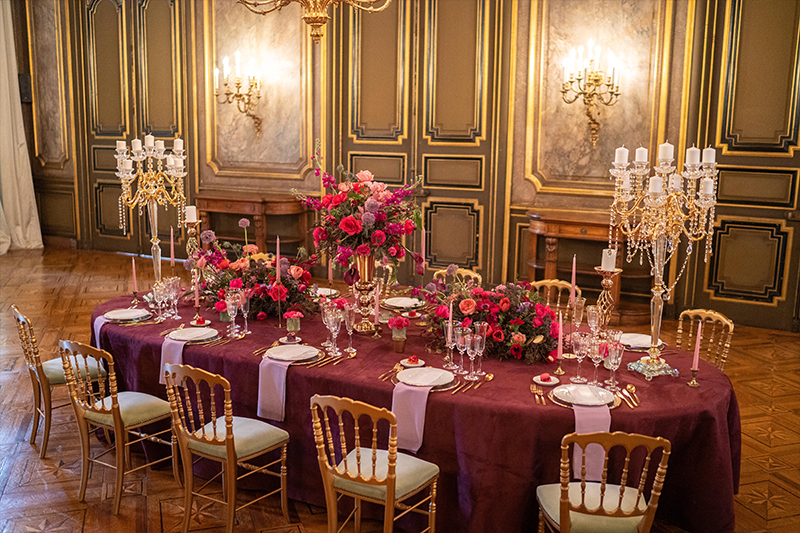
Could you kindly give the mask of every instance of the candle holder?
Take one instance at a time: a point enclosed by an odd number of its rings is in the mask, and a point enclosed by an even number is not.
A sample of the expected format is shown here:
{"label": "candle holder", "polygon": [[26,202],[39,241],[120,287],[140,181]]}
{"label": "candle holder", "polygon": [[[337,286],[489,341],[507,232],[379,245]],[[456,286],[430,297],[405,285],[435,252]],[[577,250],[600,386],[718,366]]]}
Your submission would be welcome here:
{"label": "candle holder", "polygon": [[597,301],[597,305],[600,307],[602,320],[602,328],[607,327],[613,312],[615,304],[612,294],[613,280],[614,276],[620,274],[623,270],[617,267],[612,271],[603,270],[600,266],[596,266],[595,271],[603,277],[601,284],[603,289]]}
{"label": "candle holder", "polygon": [[374,325],[374,333],[372,336],[373,338],[378,339],[382,338],[381,332],[381,328],[380,324],[376,324],[378,325]]}
{"label": "candle holder", "polygon": [[557,357],[558,367],[553,373],[555,375],[563,375],[566,373],[565,372],[561,367],[563,361],[563,357]]}
{"label": "candle holder", "polygon": [[133,291],[133,299],[131,302],[131,309],[139,304],[138,296],[137,298],[138,291]]}
{"label": "candle holder", "polygon": [[692,387],[699,387],[700,385],[696,378],[698,371],[697,369],[693,369],[691,370],[692,376],[692,380],[686,384],[689,386]]}

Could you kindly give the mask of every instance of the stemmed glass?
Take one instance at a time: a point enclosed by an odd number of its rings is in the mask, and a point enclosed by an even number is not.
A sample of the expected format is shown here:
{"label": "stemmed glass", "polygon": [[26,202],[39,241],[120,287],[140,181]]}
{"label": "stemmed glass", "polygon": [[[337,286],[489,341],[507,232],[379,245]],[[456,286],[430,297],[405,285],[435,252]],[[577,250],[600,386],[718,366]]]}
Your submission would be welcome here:
{"label": "stemmed glass", "polygon": [[452,328],[449,321],[445,321],[444,324],[446,343],[448,350],[449,361],[441,367],[447,370],[456,370],[460,367],[455,362],[453,355],[453,350],[456,345],[456,331],[460,326],[460,322],[456,321],[452,321]]}
{"label": "stemmed glass", "polygon": [[357,320],[355,307],[347,303],[343,311],[344,319],[345,326],[349,337],[349,342],[348,347],[344,351],[350,354],[357,352],[352,346],[352,336],[355,324]]}
{"label": "stemmed glass", "polygon": [[478,362],[478,368],[475,374],[482,377],[486,375],[486,372],[482,371],[482,363],[488,331],[489,325],[487,322],[475,322],[473,326],[475,333],[478,337],[476,346]]}
{"label": "stemmed glass", "polygon": [[225,301],[227,308],[227,312],[230,318],[229,330],[228,337],[232,338],[236,338],[237,334],[236,319],[240,298],[239,291],[234,289],[228,289],[225,293]]}
{"label": "stemmed glass", "polygon": [[571,346],[570,347],[573,353],[562,354],[562,357],[566,359],[572,359],[576,358],[576,349],[572,337],[578,330],[582,322],[586,298],[576,296],[573,303],[571,304],[572,308],[572,335],[570,335]]}
{"label": "stemmed glass", "polygon": [[342,313],[334,306],[327,307],[327,318],[326,325],[331,334],[332,341],[328,352],[333,356],[341,356],[342,352],[338,349],[336,344],[337,338],[342,322]]}
{"label": "stemmed glass", "polygon": [[[322,298],[319,303],[321,313],[324,325],[328,328],[328,311],[333,305],[328,299]],[[326,340],[321,343],[321,347],[322,346],[329,350],[331,346],[331,336],[330,329],[327,330],[329,334]]]}
{"label": "stemmed glass", "polygon": [[181,285],[180,287],[181,280],[178,276],[169,278],[170,294],[170,300],[172,307],[171,316],[175,319],[181,320],[181,317],[178,312],[178,303],[181,293]]}
{"label": "stemmed glass", "polygon": [[608,365],[611,370],[609,383],[606,389],[613,392],[619,391],[615,379],[615,372],[619,367],[621,363],[624,350],[624,345],[619,342],[613,342],[608,344]]}
{"label": "stemmed glass", "polygon": [[153,296],[156,302],[157,306],[158,320],[159,322],[165,320],[166,316],[163,310],[164,303],[167,297],[167,288],[164,282],[156,282],[153,286]]}
{"label": "stemmed glass", "polygon": [[456,346],[460,355],[460,361],[458,365],[458,368],[453,371],[454,374],[463,375],[468,373],[464,368],[464,355],[467,349],[466,338],[471,335],[472,332],[470,328],[460,327],[456,329],[455,334]]}
{"label": "stemmed glass", "polygon": [[587,354],[587,351],[591,342],[591,335],[586,332],[575,332],[573,335],[573,345],[576,358],[578,363],[576,376],[569,380],[574,383],[582,384],[587,382],[586,378],[581,377],[580,372],[580,367],[581,363]]}
{"label": "stemmed glass", "polygon": [[243,336],[252,333],[248,327],[248,317],[250,309],[250,292],[247,288],[241,291],[239,307],[244,318],[244,330],[242,333]]}
{"label": "stemmed glass", "polygon": [[590,357],[594,365],[594,377],[592,381],[587,384],[600,387],[602,385],[598,381],[598,370],[600,362],[603,360],[603,351],[597,339],[593,339],[590,343],[589,352]]}
{"label": "stemmed glass", "polygon": [[599,331],[602,325],[602,314],[601,310],[599,306],[593,305],[586,308],[587,319],[587,323],[592,332],[593,337],[596,339]]}
{"label": "stemmed glass", "polygon": [[464,339],[467,353],[470,360],[470,372],[464,378],[465,380],[476,381],[481,378],[474,372],[474,362],[475,358],[478,353],[478,349],[480,345],[480,335],[476,334],[465,335]]}

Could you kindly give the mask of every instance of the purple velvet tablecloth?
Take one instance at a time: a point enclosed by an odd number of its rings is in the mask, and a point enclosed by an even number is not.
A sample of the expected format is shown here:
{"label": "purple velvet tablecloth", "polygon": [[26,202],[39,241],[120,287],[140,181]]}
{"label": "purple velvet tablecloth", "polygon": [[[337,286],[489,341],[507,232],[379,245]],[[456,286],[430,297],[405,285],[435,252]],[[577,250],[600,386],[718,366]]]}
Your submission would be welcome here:
{"label": "purple velvet tablecloth", "polygon": [[[417,456],[438,465],[441,471],[437,501],[437,527],[444,532],[501,532],[536,531],[538,511],[535,492],[537,485],[559,482],[560,438],[576,429],[572,411],[555,405],[538,406],[529,390],[532,376],[555,369],[550,365],[529,366],[521,363],[486,360],[484,370],[495,375],[494,380],[464,394],[431,393],[428,401],[424,442]],[[649,383],[639,374],[620,369],[619,381],[636,385],[642,406],[633,411],[624,405],[612,410],[611,430],[666,437],[673,445],[657,517],[689,531],[723,532],[734,531],[734,495],[738,490],[741,448],[740,414],[730,379],[712,365],[700,361],[699,388],[688,388],[690,354],[668,355],[667,360],[681,372],[681,378],[659,377]],[[391,335],[385,329],[383,339],[354,335],[355,359],[319,368],[292,365],[287,374],[285,423],[273,423],[291,434],[288,456],[289,494],[291,498],[325,507],[324,497],[313,437],[309,398],[316,393],[344,396],[382,407],[391,408],[393,384],[376,379],[403,357],[392,352]],[[259,358],[251,354],[257,348],[268,346],[286,332],[274,327],[276,321],[250,322],[251,336],[219,347],[185,346],[184,363],[224,375],[232,384],[234,415],[256,418]],[[120,390],[140,391],[166,398],[165,388],[157,382],[163,330],[180,322],[169,320],[161,324],[127,327],[109,324],[102,329],[102,345],[114,355]],[[442,355],[427,353],[421,327],[410,326],[405,356],[415,354],[435,366],[441,366]],[[302,340],[318,347],[326,336],[319,316],[302,320]],[[109,310],[128,306],[131,296],[123,296],[96,307],[93,319]],[[202,315],[221,331],[228,326],[214,312],[206,311]],[[566,377],[574,375],[576,362],[565,360]],[[180,307],[184,323],[195,313],[191,307]],[[641,354],[626,353],[622,367]],[[592,367],[586,360],[583,369],[585,376]],[[340,335],[340,344],[346,343],[346,335]]]}

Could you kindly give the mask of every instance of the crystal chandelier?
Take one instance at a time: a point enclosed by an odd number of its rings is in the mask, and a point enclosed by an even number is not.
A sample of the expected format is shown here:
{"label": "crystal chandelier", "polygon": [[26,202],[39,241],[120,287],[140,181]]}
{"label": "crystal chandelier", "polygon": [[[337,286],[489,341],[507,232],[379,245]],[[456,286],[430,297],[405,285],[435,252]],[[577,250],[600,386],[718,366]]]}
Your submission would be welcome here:
{"label": "crystal chandelier", "polygon": [[[648,380],[658,375],[677,375],[677,370],[672,369],[660,356],[659,339],[664,299],[669,299],[672,291],[685,270],[694,248],[694,243],[705,239],[704,260],[710,256],[714,224],[714,208],[716,201],[717,174],[714,149],[709,147],[701,152],[697,147],[687,149],[683,173],[678,173],[673,165],[673,145],[664,142],[659,148],[655,177],[649,177],[647,149],[637,148],[632,170],[628,168],[628,150],[623,147],[616,149],[614,168],[609,171],[616,180],[614,198],[611,208],[609,232],[609,248],[612,240],[618,244],[620,232],[626,237],[628,263],[639,253],[641,263],[645,255],[648,259],[654,279],[651,303],[651,346],[648,352],[650,357],[629,364],[629,368],[643,373]],[[685,258],[673,285],[666,286],[663,278],[665,265],[677,251],[683,237],[686,241]]]}
{"label": "crystal chandelier", "polygon": [[312,27],[311,35],[315,43],[319,43],[323,35],[322,28],[329,20],[328,7],[332,5],[348,4],[357,9],[368,12],[380,12],[389,6],[393,0],[237,0],[255,14],[265,15],[280,10],[295,1],[303,7],[303,20]]}

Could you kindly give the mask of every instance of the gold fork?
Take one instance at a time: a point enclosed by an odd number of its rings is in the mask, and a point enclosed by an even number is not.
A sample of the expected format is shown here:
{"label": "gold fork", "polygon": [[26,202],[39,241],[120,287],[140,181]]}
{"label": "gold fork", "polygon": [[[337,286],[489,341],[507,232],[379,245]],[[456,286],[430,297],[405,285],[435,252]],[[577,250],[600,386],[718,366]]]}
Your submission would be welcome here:
{"label": "gold fork", "polygon": [[165,330],[160,333],[160,336],[164,336],[167,335],[172,332],[183,329],[185,324],[180,324],[180,326],[176,328],[172,328]]}
{"label": "gold fork", "polygon": [[539,386],[537,386],[537,393],[539,394],[542,404],[543,405],[547,405],[547,402],[545,396],[544,390]]}
{"label": "gold fork", "polygon": [[393,368],[386,372],[385,372],[379,376],[379,380],[385,381],[390,378],[393,374],[397,373],[402,367],[399,363],[395,364]]}
{"label": "gold fork", "polygon": [[536,386],[534,385],[530,385],[530,391],[533,395],[534,394],[537,405],[540,403],[539,398],[539,396],[536,390]]}

